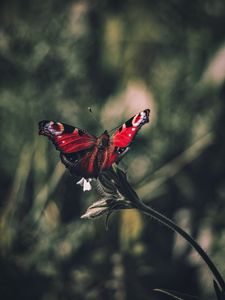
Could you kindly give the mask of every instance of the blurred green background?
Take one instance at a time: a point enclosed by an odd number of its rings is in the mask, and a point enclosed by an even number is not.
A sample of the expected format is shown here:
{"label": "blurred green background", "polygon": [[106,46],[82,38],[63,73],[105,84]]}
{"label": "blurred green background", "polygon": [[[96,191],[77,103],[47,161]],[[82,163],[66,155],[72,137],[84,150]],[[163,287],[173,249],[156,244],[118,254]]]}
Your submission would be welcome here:
{"label": "blurred green background", "polygon": [[[215,299],[211,275],[201,260],[182,239],[158,223],[134,210],[124,211],[110,217],[109,230],[105,230],[104,217],[94,221],[81,220],[80,216],[96,198],[95,192],[83,193],[60,162],[58,153],[47,139],[38,135],[37,122],[43,119],[55,120],[83,128],[98,136],[105,129],[114,128],[141,110],[149,107],[151,111],[151,122],[140,131],[131,150],[120,165],[127,171],[130,181],[142,199],[156,209],[174,220],[199,241],[225,277],[225,77],[225,0],[190,1],[184,0],[155,1],[109,0],[80,1],[64,0],[17,1],[8,0],[0,3],[0,138],[1,142],[0,203],[0,299],[28,299],[55,300],[59,299],[116,300],[169,299],[153,291],[154,288],[164,288],[190,294],[206,299]],[[88,111],[88,107],[92,107],[97,122]]]}

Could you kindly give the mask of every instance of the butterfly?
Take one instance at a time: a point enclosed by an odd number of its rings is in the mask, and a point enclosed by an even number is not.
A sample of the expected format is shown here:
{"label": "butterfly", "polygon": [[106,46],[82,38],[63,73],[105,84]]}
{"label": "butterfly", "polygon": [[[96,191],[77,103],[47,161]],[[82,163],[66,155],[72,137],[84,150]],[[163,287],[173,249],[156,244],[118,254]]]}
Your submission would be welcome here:
{"label": "butterfly", "polygon": [[46,136],[50,139],[59,151],[62,163],[68,168],[72,175],[83,177],[84,179],[97,178],[100,173],[110,168],[113,163],[118,163],[128,150],[131,143],[134,139],[137,133],[143,125],[149,122],[150,109],[145,109],[145,110],[133,116],[121,126],[110,136],[106,129],[99,137],[90,134],[86,131],[66,124],[53,121],[45,120],[39,122],[39,134]]}

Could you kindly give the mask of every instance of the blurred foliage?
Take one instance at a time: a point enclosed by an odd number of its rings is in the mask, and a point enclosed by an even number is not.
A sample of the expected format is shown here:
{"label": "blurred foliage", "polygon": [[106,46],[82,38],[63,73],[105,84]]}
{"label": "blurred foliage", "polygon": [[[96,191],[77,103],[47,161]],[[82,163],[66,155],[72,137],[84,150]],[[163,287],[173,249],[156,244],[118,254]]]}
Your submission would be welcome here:
{"label": "blurred foliage", "polygon": [[[225,236],[225,141],[224,137],[225,113],[225,2],[221,0],[192,1],[182,0],[161,1],[140,0],[52,1],[8,0],[0,3],[0,137],[1,141],[0,206],[0,299],[14,299],[99,299],[132,300],[163,299],[167,296],[152,292],[155,287],[174,290],[208,299],[214,299],[212,279],[202,262],[185,243],[165,228],[134,211],[127,211],[111,216],[109,230],[105,231],[103,218],[94,222],[81,220],[80,216],[95,198],[94,192],[84,194],[64,169],[53,146],[44,138],[37,135],[37,122],[43,119],[57,120],[86,129],[94,134],[100,134],[103,128],[113,128],[144,108],[151,107],[151,123],[143,128],[122,164],[140,195],[158,210],[176,221],[201,243],[214,260],[224,276]],[[97,122],[93,119],[88,111],[89,105],[93,109]]]}

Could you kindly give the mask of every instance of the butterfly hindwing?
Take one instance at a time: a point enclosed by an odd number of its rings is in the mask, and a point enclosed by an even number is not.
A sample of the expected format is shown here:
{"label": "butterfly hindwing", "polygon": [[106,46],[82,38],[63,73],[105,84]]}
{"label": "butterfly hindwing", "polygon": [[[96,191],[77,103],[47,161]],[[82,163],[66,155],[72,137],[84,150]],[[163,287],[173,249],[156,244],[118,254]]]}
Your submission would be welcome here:
{"label": "butterfly hindwing", "polygon": [[78,176],[86,178],[90,178],[97,177],[99,173],[99,170],[95,164],[94,154],[92,151],[86,150],[88,151],[83,151],[76,153],[76,155],[65,154],[61,153],[60,155],[62,163],[66,166],[72,175]]}
{"label": "butterfly hindwing", "polygon": [[99,173],[111,167],[112,163],[116,161],[119,155],[111,145],[100,150],[97,146],[91,149],[89,149],[72,154],[61,154],[61,160],[63,163],[69,170],[72,175],[77,175],[81,176],[85,178],[98,177]]}

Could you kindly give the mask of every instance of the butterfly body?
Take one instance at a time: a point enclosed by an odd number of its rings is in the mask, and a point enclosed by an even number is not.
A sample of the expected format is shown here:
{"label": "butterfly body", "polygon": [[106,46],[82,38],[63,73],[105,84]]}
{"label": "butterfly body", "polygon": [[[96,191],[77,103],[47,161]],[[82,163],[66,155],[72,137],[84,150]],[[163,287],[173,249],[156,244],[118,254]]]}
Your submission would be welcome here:
{"label": "butterfly body", "polygon": [[110,168],[112,164],[119,161],[127,151],[130,144],[138,131],[145,123],[149,122],[149,114],[150,110],[146,109],[128,120],[111,136],[106,131],[98,137],[92,135],[81,129],[62,123],[44,120],[39,123],[39,134],[46,136],[55,144],[56,149],[60,151],[60,156],[63,163],[70,171],[74,175],[86,178],[96,178],[102,172]]}

